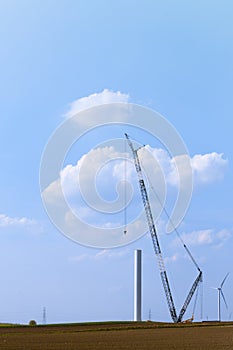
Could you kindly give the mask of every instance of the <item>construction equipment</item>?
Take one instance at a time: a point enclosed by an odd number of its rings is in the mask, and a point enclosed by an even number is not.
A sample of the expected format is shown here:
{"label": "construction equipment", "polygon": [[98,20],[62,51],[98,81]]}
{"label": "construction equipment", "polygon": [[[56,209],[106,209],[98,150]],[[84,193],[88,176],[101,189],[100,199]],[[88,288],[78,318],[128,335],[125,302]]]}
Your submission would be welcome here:
{"label": "construction equipment", "polygon": [[192,323],[194,319],[194,314],[192,314],[192,317],[181,322],[184,323]]}
{"label": "construction equipment", "polygon": [[141,166],[136,148],[135,150],[132,143],[127,133],[125,135],[133,155],[134,163],[138,177],[140,190],[143,203],[146,215],[148,227],[150,232],[153,244],[154,251],[157,258],[158,265],[163,287],[165,292],[166,299],[171,317],[174,323],[182,322],[182,319],[193,296],[198,287],[200,282],[202,282],[202,272],[187,247],[179,236],[187,253],[198,270],[198,275],[193,283],[178,316],[177,314],[171,291],[168,278],[165,267],[159,242],[157,233],[154,222],[147,191],[143,177]]}

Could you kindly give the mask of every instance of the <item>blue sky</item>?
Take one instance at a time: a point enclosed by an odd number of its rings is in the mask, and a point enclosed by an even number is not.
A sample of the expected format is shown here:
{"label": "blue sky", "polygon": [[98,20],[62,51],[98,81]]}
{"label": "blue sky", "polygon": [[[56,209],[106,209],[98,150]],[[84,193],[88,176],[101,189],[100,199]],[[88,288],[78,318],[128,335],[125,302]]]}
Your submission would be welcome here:
{"label": "blue sky", "polygon": [[[216,166],[217,176],[207,183],[197,182],[189,209],[179,230],[187,238],[190,248],[204,271],[204,318],[217,319],[217,294],[209,287],[218,285],[226,273],[231,271],[224,290],[229,306],[228,310],[223,309],[223,318],[228,319],[233,307],[231,296],[233,281],[231,268],[232,238],[232,185],[233,167],[232,140],[233,30],[232,20],[233,8],[231,1],[191,1],[111,1],[15,1],[1,1],[0,10],[0,60],[1,77],[0,81],[1,145],[0,151],[1,167],[0,236],[2,251],[0,255],[1,277],[1,289],[0,322],[27,322],[33,318],[41,323],[43,309],[46,305],[48,322],[133,319],[133,251],[137,248],[143,249],[144,267],[143,318],[147,319],[150,308],[154,320],[170,320],[159,277],[151,242],[147,236],[128,246],[109,251],[87,248],[70,241],[55,229],[45,212],[40,196],[39,171],[42,152],[51,134],[64,120],[74,101],[95,94],[101,94],[105,90],[127,95],[128,101],[156,110],[172,123],[184,139],[191,157],[198,155],[219,154],[227,161],[227,167]],[[167,266],[178,309],[182,303],[188,288],[196,273],[192,265],[187,263],[182,249],[176,245],[174,236],[161,234]],[[88,152],[88,145],[80,145],[79,157]],[[162,218],[158,224],[162,232],[164,227]],[[212,174],[212,168],[206,167],[207,173]],[[68,161],[74,161],[72,154]]]}

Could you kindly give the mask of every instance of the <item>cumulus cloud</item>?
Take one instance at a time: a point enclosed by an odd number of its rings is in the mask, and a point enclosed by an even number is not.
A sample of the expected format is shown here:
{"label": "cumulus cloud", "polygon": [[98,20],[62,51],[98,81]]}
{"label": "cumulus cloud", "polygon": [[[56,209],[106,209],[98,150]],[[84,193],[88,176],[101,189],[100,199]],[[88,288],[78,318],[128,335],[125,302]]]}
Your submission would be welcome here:
{"label": "cumulus cloud", "polygon": [[[137,177],[130,153],[123,153],[112,146],[106,146],[92,149],[88,154],[83,155],[76,165],[69,164],[60,172],[60,179],[52,183],[44,192],[48,202],[52,205],[58,206],[61,198],[60,183],[67,202],[76,216],[84,222],[92,226],[106,229],[119,228],[123,232],[124,219],[123,210],[127,204],[127,224],[136,219],[138,220],[133,229],[141,230],[143,226],[143,233],[147,228],[146,223],[140,225],[140,221],[146,217],[139,217],[143,211],[143,207],[139,190]],[[155,220],[159,215],[165,200],[166,191],[175,187],[178,192],[179,186],[179,178],[176,170],[174,158],[170,157],[166,150],[147,147],[140,149],[139,154],[141,162],[145,171],[145,178],[147,175],[149,180],[148,189],[152,185],[156,192],[156,196],[150,196],[150,200]],[[226,169],[227,163],[222,154],[214,153],[203,155],[198,155],[191,158],[192,167],[195,174],[194,181],[195,185],[212,183],[223,177]],[[208,230],[190,235],[188,238],[191,244],[203,244],[210,243],[212,239],[213,233]],[[67,224],[70,224],[72,215],[68,213],[65,219]],[[180,156],[180,164],[182,164],[182,156]]]}
{"label": "cumulus cloud", "polygon": [[[119,226],[118,220],[122,215],[121,211],[124,209],[125,201],[129,202],[132,197],[131,186],[125,194],[126,186],[125,181],[129,181],[130,184],[134,183],[134,188],[137,188],[137,179],[134,173],[134,168],[132,163],[128,163],[126,178],[123,169],[125,165],[123,158],[125,155],[119,152],[110,146],[91,150],[88,154],[84,155],[74,166],[70,165],[66,166],[60,173],[60,179],[64,194],[68,202],[73,209],[76,215],[86,222],[93,223],[97,226],[106,228]],[[56,183],[54,183],[47,189],[52,193],[56,188]],[[117,217],[113,215],[118,214],[118,219]],[[55,194],[54,198],[57,199]]]}
{"label": "cumulus cloud", "polygon": [[[222,180],[226,172],[228,164],[228,160],[224,158],[223,153],[211,152],[213,153],[202,154],[204,155],[198,154],[190,158],[191,167],[193,172],[193,176],[194,186],[211,184],[217,181]],[[146,145],[147,148],[153,155],[158,161],[158,163],[162,169],[165,176],[167,184],[175,187],[179,186],[179,175],[176,166],[176,162],[179,162],[182,175],[185,179],[185,167],[181,165],[185,162],[184,156],[170,157],[167,151],[162,149],[154,149]],[[152,168],[150,172],[152,174]]]}
{"label": "cumulus cloud", "polygon": [[206,184],[213,183],[219,180],[222,180],[226,171],[228,163],[228,160],[224,159],[223,157],[223,153],[219,153],[213,152],[211,153],[202,155],[198,154],[191,158],[191,165],[193,170],[194,180],[196,184]]}
{"label": "cumulus cloud", "polygon": [[[126,240],[122,236],[124,220],[124,205],[129,203],[127,210],[127,223],[132,224],[127,233],[128,237],[138,230],[143,234],[147,228],[143,214],[143,207],[138,186],[137,177],[130,152],[125,153],[109,143],[107,147],[99,147],[90,151],[78,160],[77,164],[69,164],[61,171],[59,178],[60,165],[57,161],[57,168],[47,177],[46,169],[42,185],[43,191],[42,196],[50,216],[55,220],[58,227],[72,238],[78,236],[82,242],[83,236],[88,237],[87,244],[101,233],[103,240],[110,240],[110,235],[101,229],[113,229],[114,233],[119,227],[119,246]],[[180,145],[176,151],[177,156],[171,157],[166,150],[145,146],[138,152],[145,174],[151,181],[147,180],[148,188],[153,187],[159,200],[150,198],[155,220],[159,216],[166,198],[166,191],[171,191],[176,210],[176,216],[172,217],[173,222],[181,220],[188,204],[192,190],[192,185],[190,177],[192,167],[195,185],[209,184],[219,180],[224,176],[228,162],[224,159],[223,154],[215,153],[193,156],[190,161],[190,168],[187,154],[182,155],[181,151],[186,152]],[[70,104],[66,117],[67,119],[60,131],[63,136],[69,129],[69,140],[70,144],[77,139],[77,130],[79,135],[96,126],[102,125],[110,119],[112,123],[128,123],[134,125],[141,125],[141,119],[137,122],[138,115],[128,103],[129,96],[120,92],[113,92],[106,89],[101,92],[77,100]],[[48,155],[63,155],[62,143],[67,141],[57,136],[59,141],[50,144]],[[119,109],[108,109],[107,103],[118,102]],[[157,116],[158,122],[165,127],[170,128],[166,123]],[[124,157],[131,160],[127,167],[126,175]],[[149,124],[152,131],[155,123],[148,117]],[[99,106],[94,113],[89,107]],[[179,143],[179,139],[173,130],[175,140]],[[135,194],[135,201],[131,200]],[[80,111],[84,112],[75,116]],[[102,247],[108,247],[107,243]],[[77,234],[77,225],[79,229]]]}
{"label": "cumulus cloud", "polygon": [[121,91],[114,92],[107,89],[104,89],[102,92],[98,93],[94,93],[86,97],[80,98],[74,101],[70,104],[69,109],[65,115],[66,119],[73,116],[79,112],[99,105],[111,103],[127,103],[129,100],[129,95],[124,93],[119,92]]}

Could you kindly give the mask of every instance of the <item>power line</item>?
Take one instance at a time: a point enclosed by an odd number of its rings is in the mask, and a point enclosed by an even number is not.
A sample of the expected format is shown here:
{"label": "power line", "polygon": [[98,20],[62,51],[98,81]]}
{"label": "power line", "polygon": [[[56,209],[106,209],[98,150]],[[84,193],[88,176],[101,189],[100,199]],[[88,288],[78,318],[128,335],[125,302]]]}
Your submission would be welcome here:
{"label": "power line", "polygon": [[44,307],[43,310],[43,323],[45,326],[47,322],[46,321],[46,307]]}

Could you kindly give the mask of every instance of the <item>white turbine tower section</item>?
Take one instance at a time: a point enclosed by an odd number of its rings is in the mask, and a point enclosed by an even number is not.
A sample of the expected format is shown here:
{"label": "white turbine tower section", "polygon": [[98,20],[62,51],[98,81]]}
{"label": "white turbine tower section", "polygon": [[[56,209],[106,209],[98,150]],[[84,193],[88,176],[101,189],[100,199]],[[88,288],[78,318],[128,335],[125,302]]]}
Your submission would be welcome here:
{"label": "white turbine tower section", "polygon": [[134,321],[141,321],[142,319],[141,315],[142,303],[142,251],[140,250],[135,250],[134,255]]}

